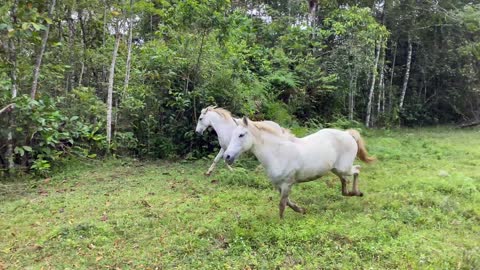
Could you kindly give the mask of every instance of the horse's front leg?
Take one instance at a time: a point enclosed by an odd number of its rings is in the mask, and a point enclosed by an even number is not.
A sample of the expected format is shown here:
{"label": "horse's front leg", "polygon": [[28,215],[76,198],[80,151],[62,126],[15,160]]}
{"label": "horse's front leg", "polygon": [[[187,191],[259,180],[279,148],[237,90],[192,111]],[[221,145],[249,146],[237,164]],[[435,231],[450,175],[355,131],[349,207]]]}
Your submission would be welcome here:
{"label": "horse's front leg", "polygon": [[286,206],[289,202],[289,198],[288,197],[291,190],[291,184],[286,183],[282,183],[279,187],[280,196],[279,211],[280,218],[283,219]]}
{"label": "horse's front leg", "polygon": [[[208,176],[210,176],[210,175],[214,169],[219,160],[221,159],[225,151],[222,147],[219,152],[216,157],[215,157],[213,162],[208,170],[205,174]],[[229,168],[231,169],[230,166]]]}

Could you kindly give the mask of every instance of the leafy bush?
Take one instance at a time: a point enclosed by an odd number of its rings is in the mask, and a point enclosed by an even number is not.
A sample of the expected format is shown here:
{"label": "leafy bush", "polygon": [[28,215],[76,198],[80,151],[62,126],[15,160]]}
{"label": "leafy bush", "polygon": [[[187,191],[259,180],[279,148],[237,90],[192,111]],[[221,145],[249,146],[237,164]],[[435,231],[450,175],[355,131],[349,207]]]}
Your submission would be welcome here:
{"label": "leafy bush", "polygon": [[16,164],[20,164],[32,170],[37,173],[45,175],[50,171],[52,165],[59,161],[63,157],[70,155],[74,155],[91,158],[96,156],[97,152],[105,147],[104,140],[104,135],[98,133],[99,129],[97,125],[87,124],[81,120],[79,116],[67,116],[58,107],[58,102],[51,98],[45,97],[39,100],[33,100],[24,95],[16,99],[15,118],[16,123],[13,136],[14,140],[14,151]]}

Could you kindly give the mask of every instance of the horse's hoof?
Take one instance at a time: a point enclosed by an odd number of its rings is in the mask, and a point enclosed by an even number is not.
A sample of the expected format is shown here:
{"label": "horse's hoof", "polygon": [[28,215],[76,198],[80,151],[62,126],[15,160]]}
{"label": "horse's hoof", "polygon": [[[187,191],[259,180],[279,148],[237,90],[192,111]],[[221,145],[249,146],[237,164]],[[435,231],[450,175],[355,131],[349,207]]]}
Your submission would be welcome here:
{"label": "horse's hoof", "polygon": [[300,212],[301,214],[305,215],[307,213],[306,209],[304,209],[302,208]]}
{"label": "horse's hoof", "polygon": [[359,192],[358,191],[357,196],[362,197],[363,197],[364,193],[363,195],[363,192]]}
{"label": "horse's hoof", "polygon": [[203,174],[206,176],[209,177],[211,174],[211,172],[207,172]]}

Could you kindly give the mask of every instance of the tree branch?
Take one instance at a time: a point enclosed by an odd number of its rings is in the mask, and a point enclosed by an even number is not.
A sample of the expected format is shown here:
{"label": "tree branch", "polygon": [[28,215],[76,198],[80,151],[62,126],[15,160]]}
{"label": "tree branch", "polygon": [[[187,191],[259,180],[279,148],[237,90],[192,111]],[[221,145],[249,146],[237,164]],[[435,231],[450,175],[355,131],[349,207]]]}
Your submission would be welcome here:
{"label": "tree branch", "polygon": [[7,113],[13,110],[15,105],[15,103],[10,103],[12,104],[9,104],[0,110],[0,115],[4,113]]}

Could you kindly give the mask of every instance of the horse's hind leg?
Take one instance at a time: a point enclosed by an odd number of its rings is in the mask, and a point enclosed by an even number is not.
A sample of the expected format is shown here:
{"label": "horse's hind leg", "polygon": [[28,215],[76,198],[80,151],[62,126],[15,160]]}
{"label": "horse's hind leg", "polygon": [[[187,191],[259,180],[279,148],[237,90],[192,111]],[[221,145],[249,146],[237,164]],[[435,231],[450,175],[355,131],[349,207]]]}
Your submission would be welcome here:
{"label": "horse's hind leg", "polygon": [[347,179],[343,176],[339,176],[341,181],[342,187],[342,195],[345,196],[349,196],[350,193],[348,192],[347,183]]}
{"label": "horse's hind leg", "polygon": [[343,196],[351,196],[348,190],[347,185],[348,182],[346,176],[347,178],[348,174],[343,173],[337,170],[338,169],[333,169],[332,172],[339,177],[342,186],[341,187],[341,191]]}
{"label": "horse's hind leg", "polygon": [[[340,170],[336,169],[332,171],[340,178],[342,185],[342,195],[345,196],[363,196],[363,193],[359,191],[358,186],[358,182],[359,182],[358,178],[360,171],[360,165],[355,165],[350,168],[350,170]],[[353,175],[353,191],[348,191],[347,182],[347,177]]]}
{"label": "horse's hind leg", "polygon": [[296,212],[304,214],[306,213],[306,210],[303,208],[299,206],[293,202],[289,199],[287,201],[287,205],[293,210]]}
{"label": "horse's hind leg", "polygon": [[363,192],[359,191],[358,185],[359,181],[360,165],[355,165],[352,167],[353,181],[353,191],[351,192],[351,196],[363,196]]}

